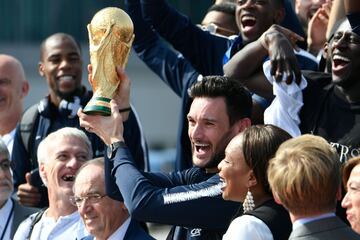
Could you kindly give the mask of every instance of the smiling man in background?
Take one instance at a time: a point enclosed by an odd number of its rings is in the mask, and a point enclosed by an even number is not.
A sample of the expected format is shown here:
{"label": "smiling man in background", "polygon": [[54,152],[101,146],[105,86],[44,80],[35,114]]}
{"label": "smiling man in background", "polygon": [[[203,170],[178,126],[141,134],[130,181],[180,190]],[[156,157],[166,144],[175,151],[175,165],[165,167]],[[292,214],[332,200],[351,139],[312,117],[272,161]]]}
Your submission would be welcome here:
{"label": "smiling man in background", "polygon": [[66,127],[49,134],[39,145],[38,152],[39,169],[41,178],[48,190],[49,208],[32,215],[23,222],[19,227],[14,238],[19,240],[28,239],[73,239],[74,236],[80,239],[89,235],[86,231],[76,207],[71,203],[70,198],[73,194],[73,185],[76,173],[83,164],[92,157],[91,143],[85,133],[79,129]]}
{"label": "smiling man in background", "polygon": [[12,151],[16,126],[20,120],[23,110],[23,100],[27,95],[29,91],[29,84],[25,76],[24,70],[21,63],[15,58],[9,55],[0,54],[0,134],[2,139],[8,148],[10,154]]}

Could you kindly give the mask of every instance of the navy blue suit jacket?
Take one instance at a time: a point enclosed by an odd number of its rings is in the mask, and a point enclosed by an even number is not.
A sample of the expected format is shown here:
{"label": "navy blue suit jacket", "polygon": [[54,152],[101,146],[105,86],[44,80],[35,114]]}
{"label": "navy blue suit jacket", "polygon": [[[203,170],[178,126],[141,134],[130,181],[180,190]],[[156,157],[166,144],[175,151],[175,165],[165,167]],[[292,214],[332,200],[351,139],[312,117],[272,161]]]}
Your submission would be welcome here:
{"label": "navy blue suit jacket", "polygon": [[[130,224],[127,230],[123,240],[156,240],[143,230],[143,229],[135,220],[131,220]],[[92,236],[87,236],[87,237],[80,239],[83,240],[92,240],[95,238]]]}

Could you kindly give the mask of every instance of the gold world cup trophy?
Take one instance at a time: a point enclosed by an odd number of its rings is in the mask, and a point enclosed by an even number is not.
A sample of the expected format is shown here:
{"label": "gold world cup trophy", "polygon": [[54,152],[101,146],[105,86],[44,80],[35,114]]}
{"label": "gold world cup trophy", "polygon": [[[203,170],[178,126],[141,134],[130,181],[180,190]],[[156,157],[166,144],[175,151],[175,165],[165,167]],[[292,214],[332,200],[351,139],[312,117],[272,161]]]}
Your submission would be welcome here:
{"label": "gold world cup trophy", "polygon": [[87,27],[89,35],[90,60],[92,67],[92,79],[90,83],[94,92],[94,95],[85,107],[83,111],[87,114],[91,115],[96,114],[107,116],[111,114],[110,101],[112,99],[117,88],[120,83],[116,71],[116,66],[120,66],[124,68],[127,62],[134,36],[133,31],[133,24],[131,19],[124,11],[119,8],[113,7],[109,7],[101,10],[96,13]]}

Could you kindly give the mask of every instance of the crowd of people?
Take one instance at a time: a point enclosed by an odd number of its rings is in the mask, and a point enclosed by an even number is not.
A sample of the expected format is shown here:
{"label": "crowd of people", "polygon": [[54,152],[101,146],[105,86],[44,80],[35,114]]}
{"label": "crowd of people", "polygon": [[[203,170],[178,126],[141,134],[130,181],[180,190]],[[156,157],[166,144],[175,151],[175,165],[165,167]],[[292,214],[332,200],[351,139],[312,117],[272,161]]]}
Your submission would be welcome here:
{"label": "crowd of people", "polygon": [[[46,38],[40,45],[39,73],[47,82],[49,94],[24,111],[23,100],[29,92],[29,85],[20,60],[5,54],[0,55],[0,240],[15,239],[97,239],[155,239],[149,232],[146,223],[159,223],[173,226],[166,239],[183,240],[217,239],[272,240],[295,239],[360,239],[360,120],[360,83],[357,79],[360,74],[360,15],[360,2],[352,0],[217,0],[209,9],[200,24],[195,24],[165,0],[125,0],[125,10],[133,21],[135,36],[132,47],[138,56],[182,100],[177,139],[176,170],[170,173],[149,171],[148,151],[138,114],[130,102],[130,80],[122,67],[115,67],[120,84],[110,103],[111,116],[85,114],[82,109],[91,99],[93,92],[82,85],[82,62],[79,44],[70,34],[56,33]],[[87,76],[92,80],[91,65]]]}

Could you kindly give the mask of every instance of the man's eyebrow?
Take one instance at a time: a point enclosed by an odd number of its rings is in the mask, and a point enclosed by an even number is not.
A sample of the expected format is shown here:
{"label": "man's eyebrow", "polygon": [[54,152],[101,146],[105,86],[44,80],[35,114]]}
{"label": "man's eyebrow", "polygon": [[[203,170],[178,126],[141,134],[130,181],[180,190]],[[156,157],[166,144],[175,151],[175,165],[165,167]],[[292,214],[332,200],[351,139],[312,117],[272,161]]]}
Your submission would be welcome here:
{"label": "man's eyebrow", "polygon": [[208,117],[204,117],[203,120],[211,122],[218,122],[218,120],[214,118]]}

